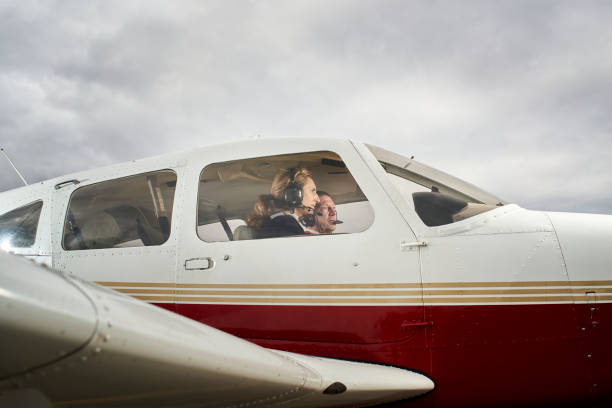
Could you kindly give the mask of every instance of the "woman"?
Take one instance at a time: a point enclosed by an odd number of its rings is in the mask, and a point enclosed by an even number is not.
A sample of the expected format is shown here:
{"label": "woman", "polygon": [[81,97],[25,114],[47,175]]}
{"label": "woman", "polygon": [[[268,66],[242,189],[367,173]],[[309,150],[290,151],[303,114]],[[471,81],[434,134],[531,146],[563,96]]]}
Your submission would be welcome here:
{"label": "woman", "polygon": [[316,186],[310,172],[304,168],[280,170],[274,178],[269,195],[261,195],[254,206],[253,212],[247,219],[247,225],[255,229],[257,238],[266,238],[305,234],[304,228],[314,224],[314,209],[319,201]]}

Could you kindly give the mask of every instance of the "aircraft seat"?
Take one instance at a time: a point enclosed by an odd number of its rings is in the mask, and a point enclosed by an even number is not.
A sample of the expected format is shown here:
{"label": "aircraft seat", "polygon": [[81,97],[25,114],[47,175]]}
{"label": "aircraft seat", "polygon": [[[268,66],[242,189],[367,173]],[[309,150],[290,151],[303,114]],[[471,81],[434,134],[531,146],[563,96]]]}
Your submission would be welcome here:
{"label": "aircraft seat", "polygon": [[[107,209],[106,208],[105,213],[110,214],[119,224],[123,229],[123,241],[138,238],[139,238],[145,246],[155,245],[159,245],[168,239],[169,231],[169,222],[167,225],[168,234],[163,233],[161,225],[152,225],[141,209],[130,205],[122,205]],[[135,232],[138,236],[133,236]]]}
{"label": "aircraft seat", "polygon": [[246,225],[240,225],[234,230],[233,235],[234,240],[247,240],[254,239],[256,238],[255,229]]}
{"label": "aircraft seat", "polygon": [[113,246],[120,242],[121,238],[121,230],[116,220],[111,215],[102,212],[98,214],[93,218],[87,219],[83,224],[80,230],[81,237],[84,244],[88,249],[103,248],[108,248]]}

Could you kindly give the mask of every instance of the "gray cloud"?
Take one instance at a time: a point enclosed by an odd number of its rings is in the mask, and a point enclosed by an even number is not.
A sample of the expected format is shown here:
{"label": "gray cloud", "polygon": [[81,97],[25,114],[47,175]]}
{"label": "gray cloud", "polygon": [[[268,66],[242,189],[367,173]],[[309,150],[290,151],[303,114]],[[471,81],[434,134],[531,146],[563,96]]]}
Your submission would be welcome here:
{"label": "gray cloud", "polygon": [[[362,140],[410,155],[529,208],[612,213],[612,194],[605,188],[612,183],[610,172],[612,85],[612,7],[608,2],[518,1],[444,1],[226,2],[21,2],[0,6],[0,144],[7,149],[28,179],[35,181],[86,168],[223,141],[238,140],[259,134],[265,137],[329,136]],[[6,163],[0,162],[0,191],[20,185]]]}

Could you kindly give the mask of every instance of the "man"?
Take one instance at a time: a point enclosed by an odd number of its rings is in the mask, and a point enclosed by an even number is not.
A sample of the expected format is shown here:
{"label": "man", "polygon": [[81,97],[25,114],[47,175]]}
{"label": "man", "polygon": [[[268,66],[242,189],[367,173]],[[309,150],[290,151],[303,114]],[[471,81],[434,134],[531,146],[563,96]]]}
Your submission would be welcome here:
{"label": "man", "polygon": [[323,191],[318,191],[317,193],[320,201],[315,208],[315,225],[307,230],[307,233],[321,234],[332,233],[336,230],[337,216],[336,207],[334,202],[329,194]]}

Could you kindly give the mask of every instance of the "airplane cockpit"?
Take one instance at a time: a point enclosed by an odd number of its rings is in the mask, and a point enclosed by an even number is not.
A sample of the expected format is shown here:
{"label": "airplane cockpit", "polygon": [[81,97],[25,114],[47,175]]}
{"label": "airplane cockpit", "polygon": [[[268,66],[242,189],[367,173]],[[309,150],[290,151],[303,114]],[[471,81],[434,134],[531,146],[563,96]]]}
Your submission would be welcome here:
{"label": "airplane cockpit", "polygon": [[[304,167],[310,170],[318,190],[329,193],[337,208],[339,224],[333,233],[351,233],[365,231],[374,221],[373,208],[343,161],[338,154],[328,151],[263,157],[212,164],[201,170],[198,198],[198,236],[205,241],[211,242],[253,239],[255,235],[252,228],[246,225],[246,220],[252,211],[255,198],[262,194],[269,194],[273,178],[279,170]],[[473,186],[423,165],[381,149],[369,146],[372,152],[380,157],[379,161],[395,185],[410,203],[426,226],[439,226],[459,221],[490,210],[503,204],[500,200]],[[420,168],[415,173],[410,165]]]}

